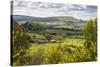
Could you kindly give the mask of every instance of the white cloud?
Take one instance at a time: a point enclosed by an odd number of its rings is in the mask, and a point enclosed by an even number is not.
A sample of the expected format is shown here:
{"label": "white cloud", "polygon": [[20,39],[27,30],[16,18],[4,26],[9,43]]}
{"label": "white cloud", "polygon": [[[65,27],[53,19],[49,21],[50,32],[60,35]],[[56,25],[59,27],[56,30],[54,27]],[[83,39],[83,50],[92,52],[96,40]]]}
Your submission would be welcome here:
{"label": "white cloud", "polygon": [[57,4],[59,3],[56,4],[54,3],[40,2],[24,1],[15,1],[13,7],[14,8],[13,13],[15,15],[22,15],[33,16],[40,17],[55,16],[71,16],[82,19],[88,19],[92,17],[92,18],[98,16],[96,15],[97,11],[96,8],[97,10],[96,6],[81,5],[71,4]]}

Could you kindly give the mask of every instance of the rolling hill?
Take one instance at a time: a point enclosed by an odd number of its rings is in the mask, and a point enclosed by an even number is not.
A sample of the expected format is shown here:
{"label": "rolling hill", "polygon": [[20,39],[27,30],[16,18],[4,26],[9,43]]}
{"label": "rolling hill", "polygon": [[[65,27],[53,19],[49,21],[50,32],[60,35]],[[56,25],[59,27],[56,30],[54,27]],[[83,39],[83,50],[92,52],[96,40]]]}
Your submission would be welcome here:
{"label": "rolling hill", "polygon": [[63,16],[49,17],[34,17],[30,16],[18,15],[11,15],[12,18],[17,21],[31,21],[44,22],[61,22],[59,21],[66,22],[84,22],[84,21],[73,17],[67,16]]}

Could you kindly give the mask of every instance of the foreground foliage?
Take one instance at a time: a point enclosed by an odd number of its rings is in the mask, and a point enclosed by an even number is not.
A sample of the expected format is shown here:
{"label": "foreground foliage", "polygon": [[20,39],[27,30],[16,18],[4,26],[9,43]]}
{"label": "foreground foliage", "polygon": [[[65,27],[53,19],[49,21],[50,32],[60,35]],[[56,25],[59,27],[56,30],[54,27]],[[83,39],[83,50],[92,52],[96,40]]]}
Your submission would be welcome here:
{"label": "foreground foliage", "polygon": [[85,38],[85,40],[86,40],[84,44],[86,49],[91,53],[91,59],[95,59],[96,61],[97,57],[97,19],[90,19],[89,22],[88,20],[84,26],[83,30],[83,34]]}
{"label": "foreground foliage", "polygon": [[28,36],[24,34],[26,33],[22,32],[22,29],[20,25],[14,21],[12,33],[13,37],[12,46],[13,50],[12,48],[13,52],[12,50],[12,62],[13,64],[11,65],[23,65],[24,63],[23,64],[24,60],[23,62],[22,57],[26,54],[26,50],[29,48],[29,44],[28,46],[29,42],[27,40],[27,38]]}

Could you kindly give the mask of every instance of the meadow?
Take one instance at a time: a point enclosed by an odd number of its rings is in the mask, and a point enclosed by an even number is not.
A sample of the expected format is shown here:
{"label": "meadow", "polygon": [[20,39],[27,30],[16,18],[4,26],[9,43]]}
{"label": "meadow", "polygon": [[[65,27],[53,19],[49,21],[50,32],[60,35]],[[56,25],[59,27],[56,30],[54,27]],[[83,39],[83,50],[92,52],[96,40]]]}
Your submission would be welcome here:
{"label": "meadow", "polygon": [[70,27],[65,25],[64,27],[61,23],[60,27],[59,25],[52,25],[49,22],[49,25],[37,23],[31,22],[32,23],[27,22],[19,25],[17,22],[13,21],[13,31],[12,33],[14,38],[13,39],[13,45],[12,43],[13,49],[13,64],[14,66],[23,65],[31,65],[48,64],[53,64],[66,63],[81,62],[92,61],[96,61],[97,59],[97,55],[96,44],[97,46],[96,38],[97,34],[96,33],[96,20],[95,23],[93,19],[93,21],[89,20],[81,26],[70,26]]}

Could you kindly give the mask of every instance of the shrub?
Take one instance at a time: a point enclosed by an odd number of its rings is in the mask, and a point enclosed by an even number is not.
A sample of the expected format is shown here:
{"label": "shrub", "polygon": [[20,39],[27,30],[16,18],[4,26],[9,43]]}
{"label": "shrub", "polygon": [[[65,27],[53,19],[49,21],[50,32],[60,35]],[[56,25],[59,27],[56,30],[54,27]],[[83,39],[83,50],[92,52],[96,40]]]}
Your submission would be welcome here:
{"label": "shrub", "polygon": [[41,63],[43,59],[43,50],[41,48],[35,52],[34,51],[32,55],[27,55],[22,58],[22,59],[24,62],[23,61],[24,65],[37,65],[41,64]]}
{"label": "shrub", "polygon": [[67,52],[65,52],[62,46],[51,46],[47,48],[46,49],[43,56],[43,62],[41,63],[46,64],[51,64],[64,63],[66,60],[67,54],[66,56]]}

